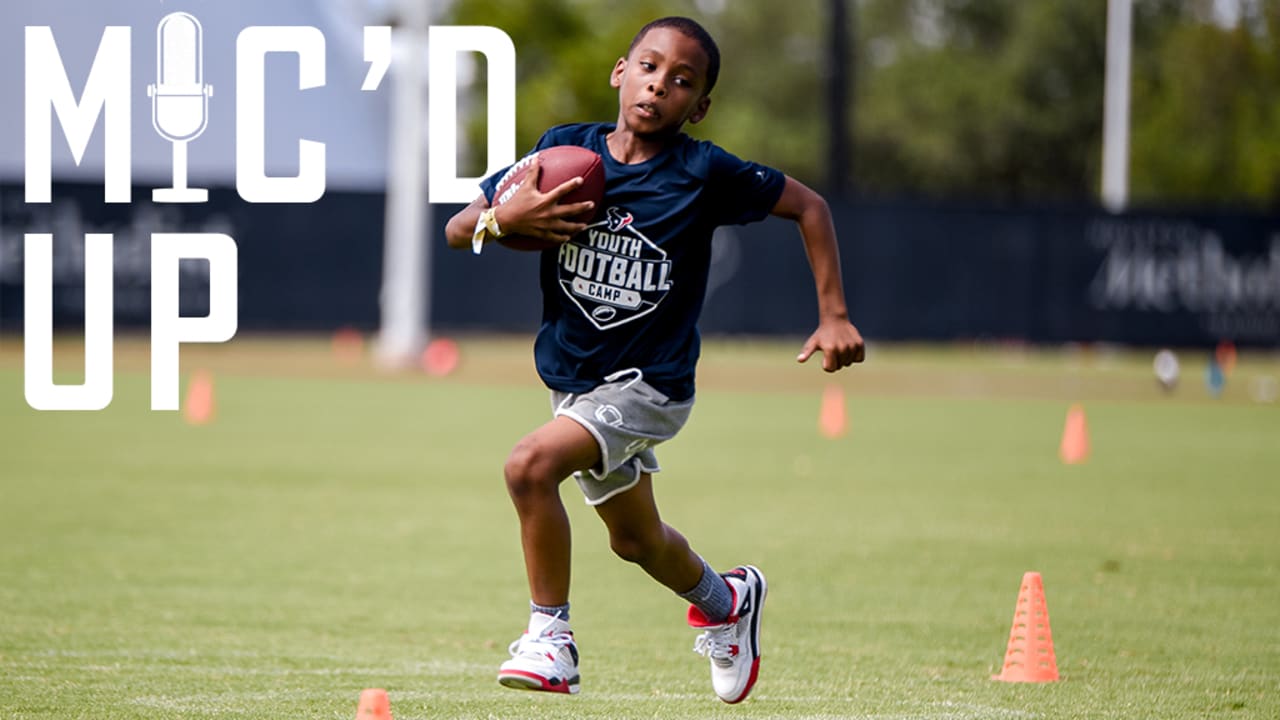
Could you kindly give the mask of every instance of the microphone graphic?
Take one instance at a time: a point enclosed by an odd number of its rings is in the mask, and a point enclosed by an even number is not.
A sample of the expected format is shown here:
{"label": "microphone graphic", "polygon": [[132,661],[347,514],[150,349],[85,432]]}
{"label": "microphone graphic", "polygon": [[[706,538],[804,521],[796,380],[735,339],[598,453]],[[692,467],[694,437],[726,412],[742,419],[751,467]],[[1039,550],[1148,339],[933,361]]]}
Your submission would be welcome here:
{"label": "microphone graphic", "polygon": [[157,26],[157,83],[147,87],[148,96],[152,98],[152,115],[153,125],[158,134],[173,144],[173,179],[171,188],[153,189],[153,202],[207,202],[208,190],[187,187],[187,143],[196,138],[205,130],[208,118],[208,99],[213,93],[213,86],[203,84],[203,28],[194,16],[184,12],[174,12],[162,18]]}

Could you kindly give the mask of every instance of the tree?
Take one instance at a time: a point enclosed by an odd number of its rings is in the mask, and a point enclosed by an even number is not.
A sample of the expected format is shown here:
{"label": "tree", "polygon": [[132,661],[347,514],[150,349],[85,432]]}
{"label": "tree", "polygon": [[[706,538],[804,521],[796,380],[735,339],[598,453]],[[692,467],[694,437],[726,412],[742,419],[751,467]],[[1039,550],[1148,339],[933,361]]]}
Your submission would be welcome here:
{"label": "tree", "polygon": [[[724,59],[710,114],[702,124],[685,128],[692,136],[712,138],[731,152],[779,167],[800,178],[816,183],[822,172],[821,112],[818,46],[812,40],[818,29],[817,0],[796,3],[750,2],[699,3],[692,0],[633,0],[627,3],[595,2],[588,0],[534,0],[517,4],[506,0],[457,0],[448,23],[497,25],[509,34],[516,45],[518,94],[517,145],[521,152],[531,147],[546,128],[562,122],[615,121],[618,111],[617,93],[607,82],[615,61],[625,53],[636,31],[649,21],[665,15],[688,15],[703,23],[719,44]],[[474,146],[482,146],[482,128],[478,124],[468,132]]]}
{"label": "tree", "polygon": [[1161,202],[1280,205],[1280,41],[1280,10],[1272,3],[1269,16],[1254,17],[1234,28],[1224,28],[1210,22],[1181,22],[1170,27],[1149,61],[1135,68],[1131,167],[1132,195],[1137,202]]}
{"label": "tree", "polygon": [[863,192],[995,198],[1008,200],[1077,199],[1091,196],[1099,169],[1105,0],[1039,0],[1033,3],[1014,0],[915,0],[871,0],[864,4],[862,55],[866,72],[858,78],[857,125],[858,186]]}
{"label": "tree", "polygon": [[[852,127],[855,163],[852,183],[859,193],[1026,202],[1055,201],[1096,202],[1100,183],[1107,0],[849,0],[857,30]],[[685,129],[696,137],[710,137],[733,153],[775,166],[812,185],[822,186],[826,159],[823,0],[634,0],[626,4],[594,0],[456,0],[450,22],[499,25],[513,37],[518,54],[518,148],[529,149],[543,130],[556,123],[616,119],[618,97],[607,81],[609,71],[643,23],[665,14],[691,15],[705,24],[721,46],[724,62],[708,119]],[[1238,28],[1219,27],[1214,0],[1134,0],[1133,98],[1131,112],[1131,197],[1138,203],[1280,203],[1280,1],[1241,0],[1246,11]]]}

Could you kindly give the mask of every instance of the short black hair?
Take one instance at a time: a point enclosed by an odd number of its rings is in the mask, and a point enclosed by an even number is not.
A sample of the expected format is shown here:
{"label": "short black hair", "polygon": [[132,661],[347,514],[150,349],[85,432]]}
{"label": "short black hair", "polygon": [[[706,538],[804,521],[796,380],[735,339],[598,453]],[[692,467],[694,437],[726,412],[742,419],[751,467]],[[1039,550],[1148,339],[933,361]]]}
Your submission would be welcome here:
{"label": "short black hair", "polygon": [[628,49],[627,56],[629,57],[641,40],[652,30],[658,28],[671,28],[698,42],[707,56],[708,61],[707,76],[707,84],[704,94],[709,94],[718,79],[720,67],[720,50],[710,34],[701,24],[691,18],[680,16],[669,16],[654,20],[645,25],[634,37]]}

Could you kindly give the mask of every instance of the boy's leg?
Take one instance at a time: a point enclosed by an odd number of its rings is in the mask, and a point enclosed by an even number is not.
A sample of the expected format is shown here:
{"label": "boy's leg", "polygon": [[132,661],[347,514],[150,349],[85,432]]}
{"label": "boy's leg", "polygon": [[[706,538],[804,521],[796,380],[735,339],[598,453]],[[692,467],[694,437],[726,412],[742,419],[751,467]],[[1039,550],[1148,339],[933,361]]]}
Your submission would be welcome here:
{"label": "boy's leg", "polygon": [[611,548],[620,557],[638,565],[657,581],[678,594],[688,592],[700,583],[703,573],[704,561],[691,550],[686,539],[677,531],[661,520],[653,494],[651,473],[642,473],[638,483],[632,488],[594,507],[608,528]]}
{"label": "boy's leg", "polygon": [[640,565],[648,574],[692,603],[688,615],[690,626],[704,630],[694,649],[710,658],[712,682],[716,694],[725,702],[736,703],[746,698],[757,680],[760,658],[760,620],[767,589],[763,574],[754,566],[740,566],[721,576],[715,575],[701,558],[691,550],[684,537],[660,519],[653,496],[651,474],[642,472],[639,482],[632,488],[597,506],[597,511],[609,530],[611,547],[620,557]]}
{"label": "boy's leg", "polygon": [[538,606],[531,614],[527,630],[510,648],[512,658],[500,665],[498,680],[502,685],[514,688],[575,694],[580,686],[577,648],[563,609],[567,610],[570,574],[570,529],[567,515],[559,495],[559,483],[572,473],[595,465],[600,459],[600,450],[593,436],[579,424],[567,418],[557,418],[524,437],[511,452],[504,469],[507,487],[520,520],[521,538],[532,602]]}
{"label": "boy's leg", "polygon": [[519,440],[503,467],[507,488],[520,521],[522,546],[532,602],[542,606],[553,607],[568,603],[570,577],[571,535],[568,517],[559,494],[559,484],[574,472],[592,467],[600,461],[600,449],[594,437],[578,423],[566,417],[557,417]]}

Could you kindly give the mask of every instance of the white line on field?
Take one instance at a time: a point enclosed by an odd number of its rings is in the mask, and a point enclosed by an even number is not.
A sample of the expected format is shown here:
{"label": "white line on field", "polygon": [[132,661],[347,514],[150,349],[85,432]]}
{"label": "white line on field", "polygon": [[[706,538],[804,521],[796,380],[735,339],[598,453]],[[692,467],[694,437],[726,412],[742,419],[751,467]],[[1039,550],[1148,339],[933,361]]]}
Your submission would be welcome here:
{"label": "white line on field", "polygon": [[[1026,720],[1043,717],[1038,713],[967,703],[944,701],[932,704],[942,712],[917,712],[850,714],[833,714],[827,713],[804,715],[785,714],[786,720],[991,720],[995,719]],[[591,698],[609,701],[636,702],[678,700],[704,700],[711,697],[710,692],[692,692],[628,693],[583,691]],[[757,703],[822,704],[853,702],[857,698],[813,695],[797,696],[758,694],[752,697]],[[423,697],[415,699],[429,699],[430,693],[420,693]],[[720,718],[719,714],[707,716]],[[759,710],[759,704],[753,704]]]}
{"label": "white line on field", "polygon": [[[488,673],[492,668],[490,663],[469,663],[454,661],[430,660],[378,666],[347,666],[284,668],[266,667],[248,667],[228,664],[218,665],[191,663],[163,664],[163,671],[186,674],[213,674],[217,675],[281,677],[296,676],[392,675],[417,675],[448,676],[472,673]],[[105,665],[93,663],[68,664],[58,662],[55,667],[48,662],[12,662],[15,667],[30,670],[74,670],[86,672],[118,672],[129,668],[123,664]],[[155,662],[156,658],[145,658],[144,666],[155,667],[162,664]],[[75,657],[93,657],[87,654]]]}
{"label": "white line on field", "polygon": [[[309,700],[332,697],[330,692],[285,690],[242,693],[208,693],[178,696],[145,696],[132,700],[135,705],[173,712],[224,715],[252,715],[257,704],[287,700]],[[761,720],[776,718],[788,720],[986,720],[997,719],[1022,720],[1043,717],[1037,713],[974,704],[945,701],[931,704],[941,711],[855,714],[828,713],[752,715]],[[589,700],[636,702],[703,700],[711,703],[710,693],[606,693],[590,692]],[[826,703],[847,701],[851,698],[809,696],[795,697],[760,695],[752,705],[755,711],[765,710],[769,701],[793,703]],[[392,692],[393,702],[418,702],[439,699],[449,695],[439,691],[418,691],[406,690]],[[702,714],[684,712],[687,720],[724,718],[718,711]],[[487,717],[496,719],[500,717],[488,713]]]}

